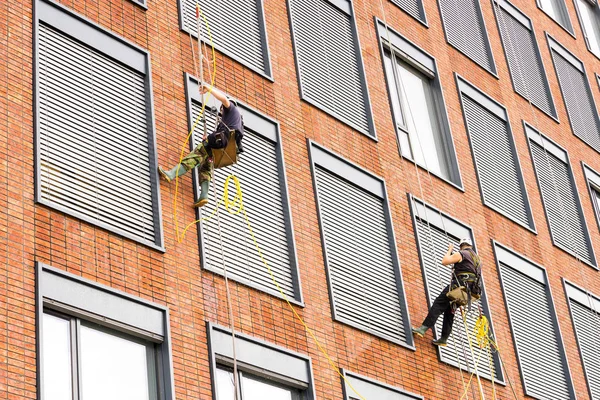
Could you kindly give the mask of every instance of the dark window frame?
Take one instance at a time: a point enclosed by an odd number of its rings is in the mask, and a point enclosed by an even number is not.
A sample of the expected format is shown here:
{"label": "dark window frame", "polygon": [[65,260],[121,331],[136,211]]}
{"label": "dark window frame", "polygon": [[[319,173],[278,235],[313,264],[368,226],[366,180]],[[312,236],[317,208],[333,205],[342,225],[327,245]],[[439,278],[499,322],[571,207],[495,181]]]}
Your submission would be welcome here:
{"label": "dark window frame", "polygon": [[[535,234],[537,234],[534,218],[525,182],[510,120],[507,109],[501,104],[472,83],[457,73],[455,73],[456,84],[459,96],[465,128],[467,132],[473,161],[477,177],[482,204]],[[463,94],[468,96],[482,107],[494,114],[499,118],[505,121],[506,126],[510,139],[510,144],[513,157],[516,161],[516,165],[518,172],[519,184],[524,195],[524,199],[529,225],[526,225],[516,219],[512,216],[485,200],[483,190],[481,177],[477,163],[469,126],[466,122],[466,116],[462,96]]]}
{"label": "dark window frame", "polygon": [[600,230],[600,200],[595,199],[594,191],[600,193],[600,174],[593,169],[587,164],[582,160],[581,163],[586,181],[590,198],[594,212],[595,218]]}
{"label": "dark window frame", "polygon": [[[280,182],[280,188],[286,228],[286,237],[289,253],[291,275],[294,280],[294,287],[295,297],[288,300],[300,307],[304,307],[304,303],[294,232],[284,155],[279,122],[236,99],[238,106],[245,115],[245,128],[260,137],[275,144]],[[184,85],[186,93],[186,102],[188,127],[190,131],[193,125],[192,114],[192,101],[202,105],[202,100],[198,91],[198,80],[188,73],[184,73]],[[196,218],[198,222],[198,244],[200,252],[201,268],[219,275],[223,276],[222,272],[209,267],[206,262],[206,254],[203,244],[203,231],[201,210],[196,207]],[[283,299],[279,291],[267,289],[261,285],[228,275],[229,279],[278,298]],[[199,198],[200,192],[198,170],[193,169],[193,185],[195,198]],[[208,104],[212,107],[220,108],[220,104],[213,96]],[[195,147],[190,137],[189,145],[190,151]]]}
{"label": "dark window frame", "polygon": [[[256,0],[257,4],[257,11],[259,15],[259,23],[261,31],[261,42],[263,55],[265,63],[264,68],[262,71],[251,65],[246,61],[237,56],[235,53],[217,44],[213,43],[214,49],[225,56],[254,72],[271,82],[275,82],[273,74],[272,65],[270,57],[269,44],[265,14],[264,9],[264,0]],[[189,31],[185,26],[184,11],[185,13],[184,0],[177,0],[178,6],[178,11],[179,27],[180,31],[190,35],[198,41],[198,36],[197,32]],[[211,46],[211,43],[208,42],[207,38],[203,38],[207,46]]]}
{"label": "dark window frame", "polygon": [[[600,297],[597,296],[563,277],[562,281],[568,308],[571,319],[572,327],[574,332],[580,358],[580,361],[583,369],[590,398],[593,396],[593,391],[589,377],[590,374],[584,362],[584,356],[583,354],[578,331],[575,322],[574,314],[571,305],[571,300],[576,301],[591,311],[600,312]],[[585,304],[585,301],[580,301],[581,296],[590,297],[586,300],[589,302],[593,301],[594,303],[595,311],[590,307],[590,303]]]}
{"label": "dark window frame", "polygon": [[[253,377],[273,382],[277,384],[300,390],[300,400],[315,400],[314,378],[311,357],[242,333],[235,332],[236,352],[238,370]],[[206,321],[208,352],[213,400],[217,400],[216,390],[217,382],[216,377],[217,369],[226,369],[233,366],[233,359],[232,352],[233,346],[231,329]],[[268,352],[268,357],[251,358],[261,352]]]}
{"label": "dark window frame", "polygon": [[[549,50],[558,84],[569,123],[572,134],[593,150],[600,153],[600,149],[594,147],[585,140],[576,134],[572,123],[572,119],[568,110],[562,85],[560,83],[558,71],[556,67],[556,63],[554,59],[553,52],[556,52],[559,56],[563,58],[576,69],[582,73],[588,90],[588,94],[592,101],[593,110],[597,125],[600,129],[600,117],[592,91],[591,85],[588,79],[587,71],[583,62],[547,32],[545,32]],[[597,134],[600,136],[600,130]]]}
{"label": "dark window frame", "polygon": [[498,80],[500,79],[497,69],[495,59],[489,38],[489,34],[481,6],[480,0],[474,0],[478,12],[477,15],[483,29],[485,46],[489,56],[490,65],[491,69],[488,69],[482,65],[469,55],[449,41],[451,40],[448,35],[447,23],[445,19],[441,4],[441,0],[437,0],[439,13],[441,18],[445,39],[448,44],[460,53],[462,54],[478,66]]}
{"label": "dark window frame", "polygon": [[[304,93],[302,86],[301,77],[300,60],[298,56],[298,49],[291,6],[290,2],[295,0],[286,0],[287,9],[296,71],[296,76],[300,99],[351,128],[376,142],[378,141],[366,75],[364,61],[362,55],[362,47],[360,43],[354,9],[354,0],[318,0],[329,3],[334,7],[349,15],[352,32],[352,38],[356,46],[356,56],[359,69],[361,88],[364,94],[365,111],[368,124],[369,125],[367,130],[362,129],[346,119],[333,110],[317,101],[312,99]],[[337,2],[349,4],[349,12],[342,7],[336,4]]]}
{"label": "dark window frame", "polygon": [[[546,290],[546,294],[552,314],[552,320],[557,336],[561,360],[566,375],[565,377],[568,389],[572,398],[576,398],[563,339],[552,293],[548,278],[547,270],[542,266],[530,259],[518,253],[509,247],[502,244],[492,238],[491,242],[496,266],[502,292],[505,309],[507,310],[507,318],[509,323],[514,349],[519,367],[519,372],[525,395],[531,395],[528,391],[523,372],[522,359],[517,346],[517,340],[515,335],[513,318],[510,313],[506,293],[504,281],[502,275],[500,263],[504,264],[508,267],[520,272],[536,280],[545,286]],[[532,274],[525,271],[528,268],[532,268],[543,276],[543,282],[535,278]],[[517,261],[526,265],[515,266],[505,261],[508,257],[512,261]]]}
{"label": "dark window frame", "polygon": [[[440,134],[445,144],[444,148],[449,165],[450,176],[446,177],[432,172],[417,162],[418,166],[432,175],[464,192],[463,183],[450,125],[448,113],[436,59],[431,55],[377,18],[374,17],[378,39],[383,70],[386,82],[386,89],[395,130],[397,137],[406,133],[406,129],[401,128],[392,106],[392,94],[388,89],[390,85],[396,85],[396,82],[388,82],[385,63],[385,53],[390,51],[390,45],[387,38],[389,33],[394,55],[403,62],[422,72],[425,77],[430,78],[434,92],[434,99],[436,108],[435,113],[440,130]],[[415,164],[414,158],[403,155],[403,150],[398,143],[399,156]]]}
{"label": "dark window frame", "polygon": [[35,305],[36,321],[36,363],[37,399],[43,400],[43,314],[50,313],[65,318],[72,318],[107,329],[111,334],[124,335],[130,339],[137,338],[147,343],[154,343],[154,351],[156,355],[156,379],[157,387],[156,398],[160,400],[175,400],[174,372],[173,368],[169,311],[167,307],[133,296],[112,288],[58,269],[36,261],[35,273],[36,301]]}
{"label": "dark window frame", "polygon": [[[584,40],[586,44],[586,47],[590,53],[594,55],[596,58],[600,59],[600,53],[597,54],[592,51],[589,42],[588,37],[588,33],[587,33],[581,17],[581,13],[579,5],[577,0],[573,0],[574,5],[581,30],[584,37]],[[598,4],[596,4],[596,12],[599,12],[598,9]],[[590,1],[588,0],[583,0],[586,1]],[[598,76],[596,73],[596,77]]]}
{"label": "dark window frame", "polygon": [[[66,7],[51,0],[34,0],[34,8],[33,27],[34,31],[33,60],[34,67],[33,74],[33,95],[35,167],[34,173],[35,191],[35,202],[56,210],[85,222],[159,251],[165,252],[162,224],[162,213],[160,187],[157,174],[152,172],[157,170],[158,163],[157,158],[151,64],[150,55],[148,51],[116,35],[99,25],[77,14]],[[40,23],[44,23],[83,43],[101,53],[137,71],[145,76],[145,99],[147,123],[147,131],[149,147],[148,152],[151,185],[152,191],[153,214],[155,237],[154,242],[146,240],[84,214],[47,200],[42,197],[40,127],[39,29]],[[90,32],[96,33],[95,37],[89,37]]]}
{"label": "dark window frame", "polygon": [[[506,23],[499,14],[498,7],[510,14],[527,29],[531,32],[535,46],[537,60],[542,70],[542,78],[545,84],[551,109],[550,113],[539,107],[532,101],[531,104],[540,111],[558,123],[560,123],[557,110],[548,79],[546,68],[544,64],[536,34],[532,20],[512,3],[507,0],[490,0],[495,17],[504,54],[508,72],[510,77],[514,92],[528,102],[530,101],[522,94],[517,91],[517,87],[515,81],[516,77],[512,74],[509,62],[510,50],[502,38],[500,26]],[[529,93],[528,85],[527,89]]]}
{"label": "dark window frame", "polygon": [[[400,261],[396,241],[390,205],[385,180],[311,140],[307,139],[311,169],[313,191],[314,193],[322,247],[323,260],[325,265],[331,312],[333,320],[407,348],[416,351],[412,334],[410,330],[410,320]],[[327,244],[324,231],[323,219],[317,187],[316,169],[317,165],[362,189],[382,199],[386,228],[394,272],[398,298],[402,312],[406,342],[399,341],[345,319],[338,316],[335,307],[333,283],[329,266],[327,251]],[[350,178],[352,172],[356,173],[354,179]]]}
{"label": "dark window frame", "polygon": [[[366,399],[376,399],[381,397],[376,397],[383,391],[388,392],[388,397],[386,399],[390,400],[392,395],[404,398],[408,398],[418,400],[424,400],[423,396],[412,393],[400,388],[396,387],[380,382],[368,377],[360,375],[341,367],[342,378],[341,380],[344,396],[344,400],[350,400],[355,397],[358,397],[352,388],[353,386],[360,394],[360,395]],[[361,387],[357,389],[357,381]],[[348,384],[348,381],[352,386],[351,388]]]}
{"label": "dark window frame", "polygon": [[553,17],[543,8],[540,0],[535,0],[537,8],[543,12],[547,17],[555,23],[561,28],[575,39],[576,37],[574,29],[568,9],[567,5],[565,0],[558,0],[561,4],[561,8],[560,12],[566,20],[567,26],[563,25],[560,21]]}
{"label": "dark window frame", "polygon": [[[427,224],[442,230],[446,227],[446,233],[455,237],[470,237],[473,243],[473,248],[478,249],[472,227],[416,197],[409,193],[407,193],[408,204],[411,214],[416,247],[418,253],[425,293],[429,307],[429,298],[434,298],[440,293],[431,293],[431,286],[426,271],[426,262],[424,258],[423,244],[419,236],[418,229],[418,219],[424,220]],[[485,280],[482,274],[482,285],[481,304],[484,312],[488,317],[490,329],[493,335],[494,330],[491,309],[487,297]],[[505,386],[504,374],[500,364],[500,360],[497,354],[493,354],[494,366],[498,376],[494,378],[495,382]],[[441,348],[437,347],[438,360],[444,363],[460,369],[463,368],[452,359],[447,359],[443,357]],[[489,376],[479,374],[480,378],[491,379]],[[438,336],[434,328],[434,336]],[[418,210],[423,208],[423,214]]]}
{"label": "dark window frame", "polygon": [[[561,146],[532,126],[523,120],[524,131],[528,146],[538,189],[544,210],[547,224],[549,230],[553,245],[563,251],[579,260],[584,264],[598,270],[598,267],[588,225],[582,205],[580,195],[573,172],[571,163],[568,152]],[[577,197],[575,200],[583,222],[587,244],[591,254],[592,261],[591,263],[577,255],[569,249],[556,242],[552,233],[548,210],[546,202],[542,193],[542,187],[534,159],[531,141],[534,141],[543,148],[550,154],[565,162],[567,167],[572,186]]]}

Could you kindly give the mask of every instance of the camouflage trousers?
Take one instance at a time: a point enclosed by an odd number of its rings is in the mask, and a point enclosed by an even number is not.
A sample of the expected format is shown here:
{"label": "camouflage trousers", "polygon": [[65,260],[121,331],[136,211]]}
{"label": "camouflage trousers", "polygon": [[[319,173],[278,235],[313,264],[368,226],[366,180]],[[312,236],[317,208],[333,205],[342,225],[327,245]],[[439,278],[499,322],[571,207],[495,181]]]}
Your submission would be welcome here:
{"label": "camouflage trousers", "polygon": [[214,168],[211,155],[210,153],[210,149],[207,149],[201,141],[195,149],[183,158],[181,163],[187,171],[189,171],[198,166],[199,181],[202,182],[211,180]]}

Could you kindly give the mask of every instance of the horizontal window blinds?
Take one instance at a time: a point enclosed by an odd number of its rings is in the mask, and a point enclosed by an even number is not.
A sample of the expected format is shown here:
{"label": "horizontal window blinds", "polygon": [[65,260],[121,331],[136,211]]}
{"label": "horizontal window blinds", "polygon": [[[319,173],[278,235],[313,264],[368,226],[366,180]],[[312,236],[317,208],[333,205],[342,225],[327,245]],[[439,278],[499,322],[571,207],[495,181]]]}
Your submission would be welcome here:
{"label": "horizontal window blinds", "polygon": [[598,151],[600,151],[600,130],[597,112],[589,85],[584,72],[577,68],[554,50],[552,55],[555,65],[560,86],[570,122],[575,135]]}
{"label": "horizontal window blinds", "polygon": [[478,0],[439,0],[439,4],[446,34],[448,42],[454,46],[482,67],[491,72],[495,72],[486,32],[481,13],[480,5]]}
{"label": "horizontal window blinds", "polygon": [[585,306],[573,299],[569,299],[572,316],[578,343],[592,399],[596,400],[600,399],[600,344],[598,340],[600,333],[600,315],[598,315],[599,310],[593,310],[589,307]]}
{"label": "horizontal window blinds", "polygon": [[[261,72],[270,75],[266,37],[264,29],[264,17],[260,0],[180,0],[181,4],[184,29],[196,36],[198,29],[196,15],[196,5],[198,4],[207,21],[201,15],[199,19],[201,34],[206,42],[210,44],[210,37],[216,48],[223,51],[228,55]],[[210,36],[206,27],[207,22],[210,29]]]}
{"label": "horizontal window blinds", "polygon": [[[448,246],[448,241],[444,231],[422,219],[417,218],[416,229],[428,293],[428,302],[430,306],[445,286],[449,284],[451,277],[451,269],[441,266],[440,261],[446,253]],[[462,318],[457,311],[453,326],[453,332],[446,347],[440,347],[440,354],[443,361],[457,366],[457,356],[462,369],[466,369],[468,364],[469,370],[473,372],[478,359],[477,368],[480,376],[491,378],[492,373],[498,379],[498,374],[495,369],[495,360],[489,358],[488,352],[475,346],[474,350],[475,360],[471,357],[470,351],[462,352],[463,348],[470,349]],[[472,312],[467,314],[467,324],[470,335],[473,331],[478,313]],[[479,306],[484,307],[480,299],[472,302],[472,306],[476,311]],[[436,326],[436,331],[441,332],[443,316],[438,319]],[[449,235],[449,238],[457,249],[459,238]]]}
{"label": "horizontal window blinds", "polygon": [[404,323],[405,316],[402,311],[397,272],[393,260],[383,200],[360,188],[338,177],[320,166],[316,166],[315,172],[321,222],[325,243],[325,248],[336,318],[382,337],[401,342],[406,342]]}
{"label": "horizontal window blinds", "polygon": [[[513,333],[527,395],[540,399],[557,400],[563,400],[571,398],[564,365],[562,361],[563,351],[558,339],[558,332],[555,326],[555,316],[552,307],[550,297],[544,284],[500,261],[501,277]],[[539,341],[543,339],[543,346]]]}
{"label": "horizontal window blinds", "polygon": [[41,198],[74,214],[134,239],[155,244],[157,240],[155,229],[158,218],[154,203],[150,166],[145,76],[40,22],[39,34],[39,135]]}
{"label": "horizontal window blinds", "polygon": [[390,0],[395,4],[407,13],[416,19],[422,22],[426,22],[425,13],[423,7],[422,0]]}
{"label": "horizontal window blinds", "polygon": [[571,176],[570,166],[565,162],[544,149],[541,145],[534,141],[530,140],[532,155],[542,196],[544,203],[553,240],[560,246],[571,251],[581,258],[589,263],[594,263],[586,226],[579,205],[579,198]]}
{"label": "horizontal window blinds", "polygon": [[[291,298],[299,299],[297,280],[291,264],[293,253],[289,243],[291,233],[288,229],[286,219],[287,206],[282,195],[284,177],[279,165],[277,145],[256,133],[246,130],[243,138],[244,150],[239,163],[235,165],[235,174],[240,180],[243,190],[244,206],[252,223],[252,227],[259,246],[275,277],[285,294]],[[220,216],[223,245],[229,278],[272,293],[276,295],[280,294],[259,256],[242,215],[234,215],[221,209]],[[223,270],[217,218],[214,216],[207,221],[202,222],[202,242],[204,258],[203,263],[205,268],[223,274]],[[210,184],[209,205],[202,209],[201,215],[206,218],[213,212],[215,203],[213,190],[216,186],[216,199],[222,199],[225,179],[233,171],[229,168],[214,170],[214,183]],[[206,110],[207,132],[214,131],[216,124],[216,113]],[[191,122],[195,121],[201,110],[201,105],[193,100]],[[199,124],[194,133],[194,145],[200,142],[203,134],[203,124]],[[232,182],[229,187],[230,192],[235,190]]]}
{"label": "horizontal window blinds", "polygon": [[[497,19],[502,40],[506,55],[510,73],[516,92],[528,99],[536,106],[552,116],[556,115],[547,80],[530,20],[513,7],[512,12],[520,14],[521,18],[528,21],[527,26],[521,19],[517,19],[502,6],[497,10]],[[494,1],[494,8],[498,7]]]}
{"label": "horizontal window blinds", "polygon": [[502,119],[462,92],[462,101],[466,123],[471,142],[484,201],[488,204],[508,215],[526,226],[532,226],[529,215],[528,205],[522,184],[522,178],[518,160],[514,151],[514,144],[507,120]]}
{"label": "horizontal window blinds", "polygon": [[351,12],[350,2],[343,0],[348,6],[348,10],[342,10],[327,0],[289,0],[299,77],[303,99],[311,102],[361,132],[372,135],[369,119],[369,108],[366,89],[363,85],[363,73],[355,31],[354,21]]}

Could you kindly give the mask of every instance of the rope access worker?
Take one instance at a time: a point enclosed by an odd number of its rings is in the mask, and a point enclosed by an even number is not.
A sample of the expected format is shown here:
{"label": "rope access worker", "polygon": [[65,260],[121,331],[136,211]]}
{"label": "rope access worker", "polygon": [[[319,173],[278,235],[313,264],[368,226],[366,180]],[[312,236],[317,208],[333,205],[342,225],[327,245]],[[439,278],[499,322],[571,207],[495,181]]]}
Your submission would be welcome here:
{"label": "rope access worker", "polygon": [[434,327],[437,320],[442,313],[444,314],[442,330],[440,338],[431,342],[435,345],[440,346],[446,346],[449,337],[451,333],[454,319],[454,312],[457,306],[447,295],[450,291],[460,287],[464,287],[470,300],[471,296],[478,299],[481,293],[480,286],[481,262],[478,256],[473,249],[471,240],[467,238],[459,241],[460,251],[455,252],[452,242],[449,246],[447,252],[441,261],[442,265],[446,266],[454,264],[451,285],[446,286],[435,300],[429,311],[427,316],[419,328],[412,328],[412,333],[423,337],[427,330]]}
{"label": "rope access worker", "polygon": [[199,165],[199,174],[201,186],[201,193],[199,198],[194,204],[195,207],[202,207],[208,203],[208,199],[209,183],[212,177],[214,166],[212,155],[212,149],[223,149],[227,147],[231,133],[235,131],[235,138],[237,149],[236,154],[243,152],[242,141],[244,132],[243,119],[235,102],[231,100],[221,91],[207,84],[202,84],[200,93],[205,94],[210,91],[221,104],[218,121],[215,131],[209,134],[204,136],[202,142],[198,144],[195,149],[182,159],[181,163],[177,165],[169,170],[165,170],[161,167],[158,168],[160,174],[166,181],[170,182],[176,178],[183,175]]}

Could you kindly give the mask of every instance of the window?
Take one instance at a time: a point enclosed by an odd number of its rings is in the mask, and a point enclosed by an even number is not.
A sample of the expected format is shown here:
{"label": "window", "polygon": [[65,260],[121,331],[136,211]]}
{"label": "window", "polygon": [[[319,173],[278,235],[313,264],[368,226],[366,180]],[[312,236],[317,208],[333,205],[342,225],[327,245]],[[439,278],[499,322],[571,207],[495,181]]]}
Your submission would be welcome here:
{"label": "window", "polygon": [[586,42],[589,51],[598,57],[600,57],[600,8],[595,0],[575,0],[576,10],[577,10],[581,26]]}
{"label": "window", "polygon": [[342,373],[345,379],[342,383],[344,390],[344,400],[359,400],[360,398],[356,392],[358,392],[362,398],[369,399],[402,400],[408,400],[423,399],[423,397],[410,393],[398,388],[393,387],[383,383],[378,382],[366,377],[355,374],[346,370],[342,369]]}
{"label": "window", "polygon": [[[573,388],[551,294],[545,269],[537,265],[509,249],[494,242],[495,254],[517,355],[521,372],[521,376],[526,395],[540,399],[575,399]],[[543,332],[543,345],[540,345],[540,332]]]}
{"label": "window", "polygon": [[446,36],[447,42],[453,46],[483,68],[495,75],[496,70],[492,54],[487,35],[487,31],[478,0],[439,0],[438,3]]}
{"label": "window", "polygon": [[457,81],[461,99],[465,121],[481,190],[483,203],[529,229],[534,229],[533,218],[531,212],[516,150],[506,109],[462,78],[458,77]]}
{"label": "window", "polygon": [[[241,396],[239,396],[239,400],[260,400],[264,399],[275,400],[295,400],[301,398],[300,391],[294,388],[289,388],[266,379],[262,379],[242,371],[238,371],[238,380],[240,387]],[[218,365],[216,372],[217,399],[222,400],[235,400],[235,389],[233,373],[233,368],[225,368]]]}
{"label": "window", "polygon": [[[244,204],[247,210],[257,241],[275,276],[282,289],[289,298],[298,302],[302,301],[300,283],[296,265],[295,246],[292,231],[292,223],[287,194],[287,187],[278,124],[240,103],[239,108],[243,116],[245,125],[244,146],[245,152],[240,155],[242,162],[231,168],[218,169],[214,171],[214,185],[212,182],[210,201],[214,203],[212,192],[214,186],[218,200],[222,198],[225,181],[229,174],[234,173],[240,180],[243,190]],[[272,282],[271,276],[258,255],[252,238],[242,216],[224,212],[220,212],[222,238],[228,243],[224,247],[225,257],[228,261],[228,277],[250,286],[277,296],[281,296],[279,291]],[[219,274],[223,274],[221,250],[219,244],[218,222],[216,217],[201,223],[199,231],[202,255],[201,259],[202,267]],[[197,80],[186,74],[190,129],[201,110],[204,99],[200,97]],[[221,105],[211,96],[206,112],[208,130],[212,130],[216,124],[216,112]],[[193,149],[200,141],[203,134],[203,128],[201,123],[195,130],[191,143]],[[206,217],[214,211],[214,207],[204,207],[198,211],[200,217]],[[197,197],[199,195],[200,187],[196,170],[194,179]],[[231,184],[230,190],[235,190]]]}
{"label": "window", "polygon": [[351,0],[288,0],[298,74],[301,98],[366,135],[375,137],[366,83]]}
{"label": "window", "polygon": [[422,0],[392,0],[390,1],[399,7],[411,16],[426,25],[426,18],[425,11],[423,5]]}
{"label": "window", "polygon": [[565,1],[563,0],[537,0],[538,7],[542,10],[562,27],[570,33],[573,34],[573,29],[566,6]]}
{"label": "window", "polygon": [[[425,204],[411,195],[409,199],[412,212],[416,239],[425,281],[425,288],[429,307],[451,279],[451,269],[441,267],[440,262],[447,250],[449,239],[457,249],[460,238],[470,238],[474,241],[473,233],[470,228],[458,221]],[[485,349],[474,348],[474,361],[469,351],[463,353],[462,348],[470,348],[462,319],[457,316],[454,321],[453,332],[449,339],[447,347],[438,347],[438,353],[441,361],[463,369],[468,365],[468,370],[473,371],[478,360],[483,360],[478,365],[478,372],[480,376],[490,379],[493,373],[496,381],[503,381],[499,360],[495,354],[491,357]],[[475,309],[482,308],[484,314],[489,315],[489,309],[484,289],[481,298],[471,304]],[[475,326],[477,317],[476,313],[467,313],[467,320],[468,329],[471,333]],[[434,332],[440,332],[443,318],[439,317]],[[456,362],[458,356],[460,363]]]}
{"label": "window", "polygon": [[596,263],[592,247],[575,183],[566,151],[547,138],[526,123],[525,128],[529,141],[532,158],[552,238],[555,245],[575,256],[585,263],[595,267]]}
{"label": "window", "polygon": [[[239,393],[237,398],[241,400],[311,400],[315,398],[314,394],[310,358],[236,332],[235,337],[236,354],[238,365],[238,373]],[[233,352],[232,337],[230,331],[214,324],[207,323],[211,365],[211,371],[214,387],[213,399],[220,400],[233,400],[235,391],[233,368]]]}
{"label": "window", "polygon": [[402,345],[412,344],[406,304],[390,214],[385,185],[381,179],[349,163],[312,142],[310,150],[326,267],[330,286],[330,295],[333,316],[336,320]]}
{"label": "window", "polygon": [[[199,23],[201,37],[207,44],[211,44],[210,40],[212,36],[212,45],[218,50],[224,54],[256,72],[270,79],[272,74],[268,49],[267,33],[265,28],[264,13],[261,0],[233,0],[223,1],[201,0],[178,0],[180,16],[180,28],[197,38],[198,32],[198,22],[196,16],[196,6],[199,6],[206,20],[201,15]],[[206,28],[206,22],[210,28],[210,37]]]}
{"label": "window", "polygon": [[582,164],[588,187],[592,204],[596,218],[599,227],[600,229],[600,174],[595,171],[589,166],[582,161]]}
{"label": "window", "polygon": [[[44,379],[43,399],[73,399],[74,386],[77,393],[75,399],[134,399],[139,400],[156,399],[157,393],[155,374],[156,358],[154,350],[154,344],[138,340],[81,320],[46,311],[43,315],[44,333],[43,339]],[[73,357],[75,361],[71,364]]]}
{"label": "window", "polygon": [[600,298],[573,284],[563,279],[564,286],[568,300],[573,324],[581,357],[583,361],[584,370],[587,381],[591,399],[596,400],[600,399],[600,365],[598,337],[598,332],[600,332]]}
{"label": "window", "polygon": [[[434,174],[455,184],[460,186],[460,176],[447,120],[441,87],[434,59],[398,34],[378,22],[378,30],[382,47],[382,53],[392,108],[400,145],[402,156],[411,159]],[[392,42],[391,47],[387,40],[388,34]]]}
{"label": "window", "polygon": [[47,266],[37,264],[37,280],[40,296],[37,307],[39,347],[38,362],[42,377],[38,388],[43,400],[85,399],[146,400],[175,399],[171,380],[168,317],[166,308],[154,305]]}
{"label": "window", "polygon": [[36,71],[36,106],[38,115],[36,121],[36,200],[43,204],[152,247],[162,249],[162,234],[153,132],[154,128],[151,100],[150,66],[148,53],[82,19],[61,6],[44,0],[37,0],[36,7],[38,33],[36,37],[37,56]]}
{"label": "window", "polygon": [[515,91],[526,99],[530,99],[534,106],[556,119],[556,113],[536,39],[531,20],[524,14],[506,0],[494,0],[493,5],[511,77]]}
{"label": "window", "polygon": [[600,122],[592,94],[591,89],[586,77],[586,72],[583,63],[561,45],[548,35],[547,36],[548,41],[562,94],[571,126],[574,134],[596,150],[600,152]]}

